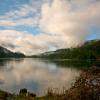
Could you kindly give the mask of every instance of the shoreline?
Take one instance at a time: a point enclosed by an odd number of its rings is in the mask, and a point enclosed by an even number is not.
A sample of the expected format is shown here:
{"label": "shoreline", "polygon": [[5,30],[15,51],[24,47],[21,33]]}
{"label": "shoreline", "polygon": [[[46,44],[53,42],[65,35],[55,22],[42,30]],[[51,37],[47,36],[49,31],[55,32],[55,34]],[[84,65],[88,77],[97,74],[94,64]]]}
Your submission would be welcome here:
{"label": "shoreline", "polygon": [[53,89],[50,90],[49,88],[48,91],[45,95],[46,96],[41,97],[37,97],[35,93],[31,93],[27,91],[29,90],[25,89],[21,89],[18,95],[13,94],[3,91],[0,90],[0,100],[99,100],[100,98],[100,67],[99,67],[93,66],[95,67],[92,67],[88,69],[83,70],[83,71],[80,76],[76,81],[74,85],[69,89],[64,91],[62,94],[58,94],[53,92]]}

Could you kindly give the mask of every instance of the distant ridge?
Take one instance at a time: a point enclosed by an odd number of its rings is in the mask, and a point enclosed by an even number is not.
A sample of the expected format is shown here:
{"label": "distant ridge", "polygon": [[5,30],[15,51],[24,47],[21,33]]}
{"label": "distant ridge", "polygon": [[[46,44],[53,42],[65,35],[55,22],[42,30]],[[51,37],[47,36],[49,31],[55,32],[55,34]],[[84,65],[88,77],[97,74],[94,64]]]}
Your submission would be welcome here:
{"label": "distant ridge", "polygon": [[84,45],[75,48],[71,48],[59,49],[55,51],[48,52],[42,53],[43,54],[32,56],[35,57],[45,58],[52,59],[100,59],[100,40],[90,40],[86,42],[83,44]]}
{"label": "distant ridge", "polygon": [[0,47],[0,58],[4,58],[15,57],[15,58],[18,57],[24,57],[26,56],[22,53],[18,52],[13,52],[9,50],[8,49],[1,46]]}

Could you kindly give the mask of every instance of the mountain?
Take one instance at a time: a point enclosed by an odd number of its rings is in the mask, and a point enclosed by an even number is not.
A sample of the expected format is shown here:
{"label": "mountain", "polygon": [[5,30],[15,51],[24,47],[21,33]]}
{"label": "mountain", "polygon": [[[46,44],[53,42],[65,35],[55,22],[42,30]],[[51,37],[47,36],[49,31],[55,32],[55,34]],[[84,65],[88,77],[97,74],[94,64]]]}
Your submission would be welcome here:
{"label": "mountain", "polygon": [[1,46],[0,47],[0,58],[4,58],[15,57],[24,57],[26,56],[22,53],[18,52],[13,52]]}
{"label": "mountain", "polygon": [[46,52],[41,54],[37,56],[33,56],[36,57],[44,58],[55,59],[100,59],[100,40],[93,40],[85,42],[82,46],[79,46],[75,48],[71,48],[61,49],[51,52]]}

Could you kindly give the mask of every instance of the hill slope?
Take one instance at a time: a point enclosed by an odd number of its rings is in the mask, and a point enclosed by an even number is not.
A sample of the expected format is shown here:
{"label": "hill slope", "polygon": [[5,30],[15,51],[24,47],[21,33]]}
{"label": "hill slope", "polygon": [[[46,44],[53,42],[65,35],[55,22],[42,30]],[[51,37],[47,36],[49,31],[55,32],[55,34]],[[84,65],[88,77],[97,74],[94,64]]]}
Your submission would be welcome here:
{"label": "hill slope", "polygon": [[84,43],[84,45],[74,48],[62,49],[60,49],[56,51],[43,53],[36,57],[46,58],[53,59],[100,59],[100,40],[92,40],[90,41],[86,41],[88,42]]}
{"label": "hill slope", "polygon": [[17,52],[13,52],[5,48],[0,46],[0,58],[4,58],[15,57],[25,57],[25,55],[21,53]]}

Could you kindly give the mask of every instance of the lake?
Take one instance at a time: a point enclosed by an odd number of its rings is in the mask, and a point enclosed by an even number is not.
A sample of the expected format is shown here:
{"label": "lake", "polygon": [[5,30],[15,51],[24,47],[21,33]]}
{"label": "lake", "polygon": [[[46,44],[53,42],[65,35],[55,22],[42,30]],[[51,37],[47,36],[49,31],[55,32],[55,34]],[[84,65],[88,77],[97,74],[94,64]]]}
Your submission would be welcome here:
{"label": "lake", "polygon": [[76,78],[80,76],[81,69],[76,69],[76,68],[61,64],[53,62],[46,60],[38,59],[28,58],[22,59],[0,59],[0,89],[6,91],[13,93],[18,93],[20,89],[25,88],[26,88],[31,92],[33,92],[40,96],[43,95],[44,95],[48,88],[52,88],[56,90],[58,90],[57,89],[62,91],[63,88],[67,89],[71,87],[71,85],[75,82]]}

